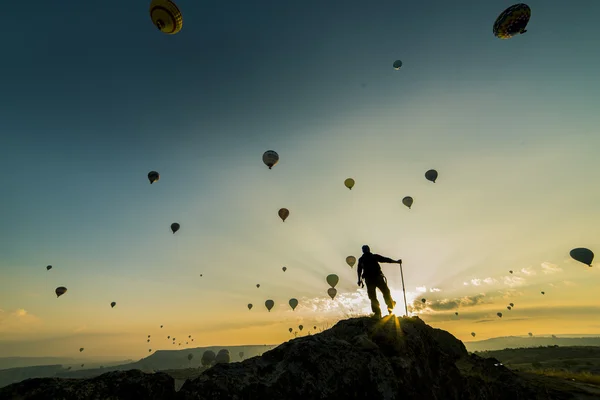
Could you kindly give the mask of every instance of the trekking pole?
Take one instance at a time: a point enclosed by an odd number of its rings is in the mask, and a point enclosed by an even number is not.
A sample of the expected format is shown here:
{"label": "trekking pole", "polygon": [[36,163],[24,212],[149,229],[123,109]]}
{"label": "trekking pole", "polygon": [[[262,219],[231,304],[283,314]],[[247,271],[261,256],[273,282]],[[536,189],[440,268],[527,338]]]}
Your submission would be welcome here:
{"label": "trekking pole", "polygon": [[405,313],[406,317],[408,317],[407,304],[406,298],[404,281],[403,276],[402,262],[400,262],[400,268],[402,284],[403,293],[404,297],[405,309]]}

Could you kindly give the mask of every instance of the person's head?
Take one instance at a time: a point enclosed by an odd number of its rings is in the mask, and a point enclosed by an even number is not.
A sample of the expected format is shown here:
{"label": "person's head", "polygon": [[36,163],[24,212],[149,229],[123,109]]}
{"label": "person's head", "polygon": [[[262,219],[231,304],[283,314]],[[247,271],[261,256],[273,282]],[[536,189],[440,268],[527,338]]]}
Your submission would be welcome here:
{"label": "person's head", "polygon": [[363,253],[365,254],[370,253],[370,247],[367,245],[363,245],[362,248]]}

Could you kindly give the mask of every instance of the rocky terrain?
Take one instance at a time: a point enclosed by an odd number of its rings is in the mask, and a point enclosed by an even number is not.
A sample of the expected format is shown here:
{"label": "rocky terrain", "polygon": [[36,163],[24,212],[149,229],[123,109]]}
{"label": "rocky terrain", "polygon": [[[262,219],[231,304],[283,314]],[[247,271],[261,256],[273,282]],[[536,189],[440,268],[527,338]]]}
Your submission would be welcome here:
{"label": "rocky terrain", "polygon": [[0,390],[0,399],[45,399],[68,400],[90,399],[105,400],[129,399],[168,400],[252,400],[275,399],[282,400],[353,399],[388,400],[401,399],[436,400],[471,399],[476,400],[592,399],[598,397],[583,389],[565,382],[520,375],[506,368],[493,358],[485,359],[468,353],[463,343],[447,332],[430,327],[417,317],[403,318],[390,317],[379,321],[364,317],[341,321],[330,329],[315,335],[293,339],[262,355],[244,361],[217,365],[184,383],[180,390],[176,392],[174,377],[162,372],[147,374],[137,370],[111,372],[89,379],[36,378],[10,385]]}

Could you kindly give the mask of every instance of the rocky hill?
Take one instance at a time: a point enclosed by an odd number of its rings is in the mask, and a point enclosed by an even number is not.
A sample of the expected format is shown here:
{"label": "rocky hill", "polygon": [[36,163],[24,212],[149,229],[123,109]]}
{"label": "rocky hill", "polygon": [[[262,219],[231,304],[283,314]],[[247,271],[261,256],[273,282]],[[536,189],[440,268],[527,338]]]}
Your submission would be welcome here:
{"label": "rocky hill", "polygon": [[393,316],[379,321],[364,317],[341,321],[330,329],[315,335],[293,339],[262,355],[240,362],[216,365],[193,379],[185,382],[179,391],[175,391],[174,378],[164,373],[146,374],[138,370],[110,372],[91,379],[71,379],[49,378],[31,379],[0,389],[0,399],[60,399],[69,400],[90,399],[115,400],[119,399],[176,400],[256,400],[271,399],[286,400],[349,399],[392,400],[397,399],[478,400],[593,399],[568,383],[552,385],[516,374],[503,366],[495,359],[485,359],[475,355],[469,355],[463,343],[447,332],[430,327],[417,317],[399,319]]}

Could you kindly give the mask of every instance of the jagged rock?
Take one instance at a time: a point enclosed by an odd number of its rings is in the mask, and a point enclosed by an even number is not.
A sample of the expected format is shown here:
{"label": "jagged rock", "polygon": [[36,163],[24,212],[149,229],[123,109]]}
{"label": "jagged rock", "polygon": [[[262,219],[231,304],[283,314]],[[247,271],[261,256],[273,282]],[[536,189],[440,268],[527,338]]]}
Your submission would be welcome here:
{"label": "jagged rock", "polygon": [[215,366],[195,379],[185,383],[177,395],[179,400],[255,400],[270,399],[287,400],[350,399],[389,400],[402,399],[435,400],[502,400],[569,399],[563,394],[540,390],[503,366],[494,366],[497,361],[484,359],[468,354],[463,343],[447,332],[430,327],[417,317],[398,319],[394,317],[377,320],[363,317],[341,321],[332,328],[319,334],[294,339],[258,357],[236,363]]}
{"label": "jagged rock", "polygon": [[169,400],[175,397],[175,391],[174,378],[164,373],[146,374],[139,370],[131,370],[127,371],[114,371],[89,379],[38,378],[30,379],[0,389],[0,399],[21,400],[141,400]]}
{"label": "jagged rock", "polygon": [[[392,317],[380,320],[364,317],[341,321],[332,328],[321,333],[291,340],[262,355],[240,362],[215,365],[197,377],[184,383],[179,392],[175,392],[174,378],[164,373],[146,374],[138,370],[107,373],[91,379],[63,379],[55,378],[31,379],[0,389],[0,399],[23,400],[49,399],[58,400],[78,400],[82,399],[105,400],[309,400],[412,400],[566,400],[575,398],[566,383],[517,374],[501,365],[495,360],[468,354],[463,343],[447,332],[432,328],[416,317],[399,319]],[[589,399],[594,397],[576,397],[580,399]]]}

